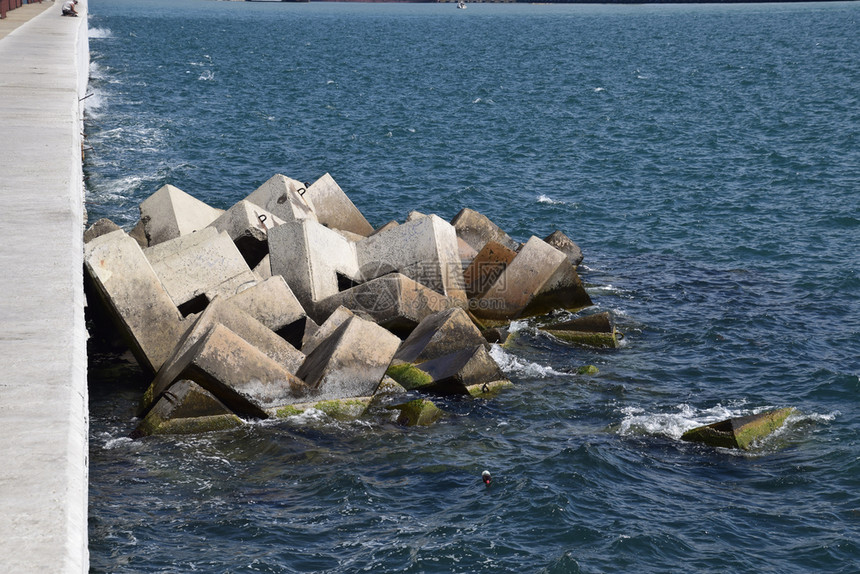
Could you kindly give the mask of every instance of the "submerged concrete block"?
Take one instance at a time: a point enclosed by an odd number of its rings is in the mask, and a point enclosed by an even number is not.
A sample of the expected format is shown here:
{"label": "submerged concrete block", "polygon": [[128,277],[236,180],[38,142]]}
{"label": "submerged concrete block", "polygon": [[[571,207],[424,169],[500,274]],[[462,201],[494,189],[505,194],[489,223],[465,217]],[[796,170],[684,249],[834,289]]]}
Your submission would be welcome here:
{"label": "submerged concrete block", "polygon": [[179,372],[171,383],[182,378],[193,381],[208,391],[240,417],[267,418],[266,409],[304,400],[307,394],[307,388],[301,380],[225,326],[216,323],[204,336],[191,346],[172,368]]}
{"label": "submerged concrete block", "polygon": [[307,188],[304,198],[311,206],[319,222],[330,228],[346,231],[365,238],[375,231],[363,215],[335,181],[330,174],[327,173],[320,178]]}
{"label": "submerged concrete block", "polygon": [[400,343],[400,339],[383,328],[359,317],[350,317],[311,352],[297,373],[298,377],[304,380],[313,393],[315,399],[335,399],[373,395]]}
{"label": "submerged concrete block", "polygon": [[[152,266],[176,305],[186,313],[199,311],[217,294],[232,295],[257,282],[257,278],[253,275],[244,259],[227,233],[222,232],[207,240],[195,244],[181,251],[154,262]],[[196,298],[201,298],[200,303],[192,302]],[[188,310],[182,307],[190,303]]]}
{"label": "submerged concrete block", "polygon": [[212,207],[177,188],[169,184],[162,187],[141,203],[139,207],[141,219],[147,240],[147,245],[152,246],[165,241],[203,229],[217,219],[224,211]]}
{"label": "submerged concrete block", "polygon": [[576,268],[583,260],[583,255],[580,247],[567,236],[558,229],[544,239],[545,242],[567,255],[568,259]]}
{"label": "submerged concrete block", "polygon": [[140,422],[132,434],[132,438],[161,434],[188,434],[228,429],[241,425],[242,421],[220,401],[210,393],[192,381],[181,380],[174,383]]}
{"label": "submerged concrete block", "polygon": [[263,208],[246,200],[241,200],[235,204],[210,225],[220,232],[227,232],[250,267],[256,266],[268,254],[268,230],[283,223],[282,219]]}
{"label": "submerged concrete block", "polygon": [[462,268],[460,261],[456,232],[452,226],[437,216],[430,215],[403,224],[384,232],[378,233],[356,244],[356,251],[362,275],[366,281],[393,272],[398,272],[444,295],[465,301]]}
{"label": "submerged concrete block", "polygon": [[351,398],[325,400],[302,403],[296,403],[270,409],[267,411],[270,417],[281,419],[299,415],[311,409],[317,410],[336,420],[354,420],[364,415],[372,401],[372,397],[357,397]]}
{"label": "submerged concrete block", "polygon": [[217,325],[224,326],[290,373],[296,373],[305,359],[305,355],[253,317],[228,300],[216,297],[210,304],[192,323],[175,346],[172,353],[159,370],[150,386],[144,394],[141,401],[141,407],[144,412],[177,380],[181,377],[181,372],[185,367],[186,356],[190,349],[209,333]]}
{"label": "submerged concrete block", "polygon": [[424,426],[432,424],[440,419],[444,413],[433,402],[426,399],[413,399],[413,400],[403,403],[386,407],[390,410],[398,411],[398,415],[396,419],[397,424],[404,426]]}
{"label": "submerged concrete block", "polygon": [[306,219],[318,221],[312,207],[303,196],[306,192],[306,187],[303,183],[280,174],[276,174],[264,183],[260,187],[244,199],[265,209],[286,222],[302,221]]}
{"label": "submerged concrete block", "polygon": [[181,314],[158,278],[137,242],[120,230],[94,239],[85,246],[85,267],[99,295],[115,324],[142,368],[151,372],[157,371],[170,355],[185,329]]}
{"label": "submerged concrete block", "polygon": [[506,378],[483,344],[470,348],[466,348],[416,365],[404,363],[393,365],[388,369],[387,374],[407,389],[441,395],[470,395],[469,386],[489,384]]}
{"label": "submerged concrete block", "polygon": [[329,229],[315,221],[305,220],[293,222],[288,222],[269,231],[270,262],[272,274],[283,276],[304,308],[314,317],[315,304],[361,281],[361,275],[356,255],[355,244],[333,230]]}
{"label": "submerged concrete block", "polygon": [[493,322],[506,322],[516,318],[540,315],[555,309],[577,310],[592,305],[590,298],[584,289],[574,267],[564,254],[533,235],[483,296],[478,299],[478,303],[470,306],[470,311],[487,326]]}
{"label": "submerged concrete block", "polygon": [[516,256],[516,252],[494,241],[488,241],[472,260],[470,265],[464,272],[465,289],[468,299],[480,298],[489,290]]}
{"label": "submerged concrete block", "polygon": [[567,342],[597,347],[617,347],[619,338],[614,323],[609,312],[602,312],[583,317],[579,317],[568,321],[549,324],[539,327],[539,329]]}
{"label": "submerged concrete block", "polygon": [[400,336],[406,336],[426,317],[434,312],[463,304],[461,302],[444,296],[399,273],[392,273],[345,290],[322,301],[315,308],[315,317],[319,320],[325,320],[339,305],[370,317],[378,324]]}
{"label": "submerged concrete block", "polygon": [[794,408],[789,407],[765,412],[754,415],[739,417],[695,428],[684,433],[681,438],[686,441],[701,442],[715,447],[734,448],[749,450],[754,442],[764,438],[780,428],[788,416],[795,412]]}
{"label": "submerged concrete block", "polygon": [[516,252],[520,247],[520,243],[514,240],[510,236],[483,214],[468,208],[464,208],[452,219],[451,223],[456,230],[457,235],[479,252],[488,241],[494,241]]}
{"label": "submerged concrete block", "polygon": [[402,342],[394,358],[393,363],[419,363],[446,355],[460,350],[464,348],[472,348],[485,343],[485,339],[465,311],[459,308],[452,308],[437,312],[423,319],[407,338]]}

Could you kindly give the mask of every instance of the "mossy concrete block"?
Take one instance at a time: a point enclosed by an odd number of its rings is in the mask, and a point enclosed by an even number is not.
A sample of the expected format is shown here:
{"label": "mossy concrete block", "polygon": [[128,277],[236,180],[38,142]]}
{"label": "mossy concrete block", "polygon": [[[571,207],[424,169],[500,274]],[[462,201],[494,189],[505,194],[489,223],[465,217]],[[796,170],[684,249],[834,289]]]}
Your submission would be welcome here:
{"label": "mossy concrete block", "polygon": [[233,296],[228,298],[229,302],[242,311],[253,317],[272,331],[278,332],[299,321],[306,317],[305,311],[282,276],[275,275],[248,288]]}
{"label": "mossy concrete block", "polygon": [[431,289],[400,273],[392,273],[345,290],[322,301],[315,306],[315,321],[324,321],[338,306],[343,306],[355,312],[371,317],[373,321],[401,337],[405,337],[426,317],[435,312],[462,305],[461,301],[449,298]]}
{"label": "mossy concrete block", "polygon": [[141,402],[141,410],[145,412],[174,381],[178,380],[187,360],[187,353],[217,325],[222,325],[289,372],[295,375],[306,356],[270,329],[227,299],[215,298],[201,314],[196,317],[175,346],[172,353],[157,373],[152,383],[143,396]]}
{"label": "mossy concrete block", "polygon": [[464,277],[466,293],[469,299],[480,298],[495,284],[499,277],[516,257],[516,252],[494,241],[488,241],[472,260],[470,265],[464,272]]}
{"label": "mossy concrete block", "polygon": [[85,267],[104,307],[131,350],[141,367],[153,373],[167,360],[186,328],[182,316],[149,263],[138,243],[120,230],[92,239],[85,247]]}
{"label": "mossy concrete block", "polygon": [[426,426],[434,423],[440,419],[444,413],[433,402],[426,399],[415,399],[402,404],[389,406],[387,409],[399,411],[396,421],[398,425],[407,426]]}
{"label": "mossy concrete block", "polygon": [[174,303],[181,309],[196,299],[201,301],[194,310],[200,310],[216,294],[232,295],[239,291],[243,285],[254,284],[257,280],[244,259],[227,233],[222,232],[209,239],[191,246],[162,259],[153,262],[152,266]]}
{"label": "mossy concrete block", "polygon": [[456,233],[451,225],[435,215],[429,215],[376,234],[356,244],[356,250],[362,275],[366,281],[394,272],[398,272],[439,293],[462,301],[466,301]]}
{"label": "mossy concrete block", "polygon": [[356,397],[350,398],[325,400],[291,404],[273,408],[267,411],[270,417],[281,419],[300,415],[311,409],[319,410],[331,418],[338,420],[356,420],[364,415],[372,401],[372,397]]}
{"label": "mossy concrete block", "polygon": [[225,326],[217,324],[176,361],[178,374],[173,380],[187,379],[193,381],[208,391],[239,416],[254,418],[268,418],[265,409],[307,400],[308,388],[301,380]]}
{"label": "mossy concrete block", "polygon": [[577,368],[576,373],[580,375],[589,375],[591,376],[599,374],[599,370],[596,366],[592,365],[584,365]]}
{"label": "mossy concrete block", "polygon": [[304,220],[312,220],[316,223],[317,219],[312,207],[303,196],[306,192],[306,187],[303,183],[277,173],[244,199],[249,202],[259,206],[286,222],[292,222]]}
{"label": "mossy concrete block", "polygon": [[353,233],[362,237],[367,237],[375,231],[363,215],[333,178],[327,173],[320,178],[307,188],[304,198],[311,206],[319,222],[328,227]]}
{"label": "mossy concrete block", "polygon": [[370,321],[355,316],[349,318],[311,352],[296,375],[305,382],[312,391],[315,399],[320,400],[372,396],[378,386],[400,343],[400,339],[383,328]]}
{"label": "mossy concrete block", "polygon": [[469,386],[504,380],[504,375],[483,344],[471,348],[467,348],[418,364],[406,364],[392,365],[386,373],[406,389],[440,395],[470,395]]}
{"label": "mossy concrete block", "polygon": [[544,239],[545,242],[567,255],[568,259],[574,266],[578,266],[583,260],[583,254],[579,246],[560,230],[557,230]]}
{"label": "mossy concrete block", "polygon": [[591,299],[585,291],[575,269],[565,254],[533,235],[521,249],[511,263],[507,265],[496,281],[478,301],[477,305],[470,304],[470,311],[484,323],[509,321],[517,318],[541,315],[555,309],[577,310],[592,305]]}
{"label": "mossy concrete block", "polygon": [[159,434],[189,434],[231,428],[242,424],[241,420],[213,395],[192,381],[180,380],[171,386],[141,421],[131,436],[138,437]]}
{"label": "mossy concrete block", "polygon": [[141,220],[143,224],[148,246],[153,246],[171,239],[198,231],[206,227],[214,221],[222,214],[224,210],[214,208],[171,185],[165,185],[142,202],[139,207]]}
{"label": "mossy concrete block", "polygon": [[400,346],[394,358],[394,363],[418,363],[443,356],[467,347],[471,348],[485,342],[481,333],[464,310],[457,308],[452,308],[434,313],[424,318]]}
{"label": "mossy concrete block", "polygon": [[283,223],[282,219],[263,208],[246,200],[240,200],[209,225],[218,231],[227,233],[234,242],[250,268],[256,266],[268,252],[268,231],[272,228]]}
{"label": "mossy concrete block", "polygon": [[315,307],[318,302],[337,294],[345,288],[361,282],[362,278],[356,254],[356,244],[335,231],[311,220],[304,220],[293,222],[288,222],[269,231],[270,262],[272,274],[283,276],[304,308],[313,316]]}
{"label": "mossy concrete block", "polygon": [[788,416],[795,412],[794,408],[789,407],[769,411],[753,415],[739,417],[691,429],[682,435],[682,440],[694,442],[700,442],[716,447],[733,448],[749,450],[753,442],[763,439],[781,427]]}
{"label": "mossy concrete block", "polygon": [[567,342],[595,347],[618,347],[618,334],[611,316],[609,312],[601,312],[594,314],[576,318],[569,321],[554,323],[539,327],[539,329]]}
{"label": "mossy concrete block", "polygon": [[506,247],[511,250],[516,251],[520,248],[520,243],[511,238],[508,234],[484,215],[466,207],[454,217],[451,222],[455,229],[458,236],[468,243],[478,253],[488,241],[493,241]]}
{"label": "mossy concrete block", "polygon": [[467,388],[471,397],[478,398],[488,399],[496,397],[500,392],[513,387],[513,383],[509,380],[503,378],[502,380],[492,381],[485,383],[470,385]]}

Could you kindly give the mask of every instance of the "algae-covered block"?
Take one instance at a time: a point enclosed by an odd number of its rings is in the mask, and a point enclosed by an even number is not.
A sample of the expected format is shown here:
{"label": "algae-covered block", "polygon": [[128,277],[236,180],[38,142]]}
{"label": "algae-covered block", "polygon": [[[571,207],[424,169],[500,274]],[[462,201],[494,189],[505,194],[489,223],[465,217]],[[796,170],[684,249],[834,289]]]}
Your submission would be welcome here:
{"label": "algae-covered block", "polygon": [[618,335],[611,315],[607,312],[602,312],[583,317],[579,317],[568,321],[541,326],[539,329],[567,342],[596,347],[618,347]]}
{"label": "algae-covered block", "polygon": [[506,379],[500,369],[483,345],[460,350],[416,365],[407,363],[391,365],[386,373],[408,390],[415,390],[440,395],[470,395],[469,387]]}
{"label": "algae-covered block", "polygon": [[432,424],[441,418],[444,413],[433,403],[426,399],[416,399],[402,404],[386,407],[390,410],[394,410],[399,411],[396,423],[405,426],[424,426]]}
{"label": "algae-covered block", "polygon": [[354,397],[350,398],[336,399],[290,404],[266,410],[270,417],[281,419],[299,415],[311,409],[317,409],[335,420],[354,420],[363,416],[372,401],[372,397]]}
{"label": "algae-covered block", "polygon": [[242,421],[222,403],[210,393],[192,381],[180,380],[171,386],[141,421],[131,436],[138,437],[159,434],[187,434],[232,428],[241,425]]}
{"label": "algae-covered block", "polygon": [[470,395],[475,398],[481,398],[486,399],[493,398],[498,395],[501,391],[513,387],[513,383],[509,380],[503,379],[484,383],[471,385],[467,387]]}
{"label": "algae-covered block", "polygon": [[689,430],[682,435],[682,440],[694,442],[701,442],[712,446],[748,450],[754,441],[760,440],[769,435],[781,427],[788,416],[794,412],[795,408],[787,407],[752,415],[734,418]]}

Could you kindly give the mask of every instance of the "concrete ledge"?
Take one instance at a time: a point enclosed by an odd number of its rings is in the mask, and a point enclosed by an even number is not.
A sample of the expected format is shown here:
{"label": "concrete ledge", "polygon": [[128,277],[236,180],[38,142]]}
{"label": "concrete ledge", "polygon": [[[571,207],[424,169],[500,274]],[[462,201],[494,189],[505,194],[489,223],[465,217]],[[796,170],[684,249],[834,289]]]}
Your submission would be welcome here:
{"label": "concrete ledge", "polygon": [[86,0],[79,0],[79,19],[60,16],[60,2],[54,3],[0,40],[0,255],[0,400],[0,509],[0,549],[4,572],[85,572],[89,569],[87,545],[88,414],[86,337],[82,275],[84,213],[81,152],[82,110],[80,99],[86,90],[89,62],[86,11]]}

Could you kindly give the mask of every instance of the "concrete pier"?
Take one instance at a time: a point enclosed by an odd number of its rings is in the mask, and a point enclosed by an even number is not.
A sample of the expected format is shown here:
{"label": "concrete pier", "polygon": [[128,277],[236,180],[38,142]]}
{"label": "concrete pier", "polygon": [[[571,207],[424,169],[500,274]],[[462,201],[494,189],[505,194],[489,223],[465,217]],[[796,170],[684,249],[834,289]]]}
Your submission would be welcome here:
{"label": "concrete pier", "polygon": [[0,568],[4,572],[85,572],[89,569],[87,545],[88,427],[86,335],[82,281],[82,233],[85,220],[82,171],[82,98],[85,94],[89,64],[86,0],[78,1],[79,18],[61,17],[61,2],[46,0],[42,5],[24,6],[8,13],[18,21],[0,20],[0,260],[0,462]]}

